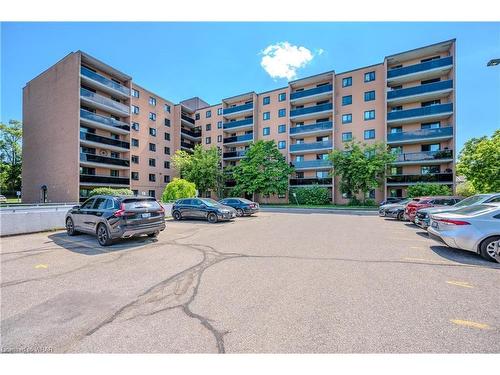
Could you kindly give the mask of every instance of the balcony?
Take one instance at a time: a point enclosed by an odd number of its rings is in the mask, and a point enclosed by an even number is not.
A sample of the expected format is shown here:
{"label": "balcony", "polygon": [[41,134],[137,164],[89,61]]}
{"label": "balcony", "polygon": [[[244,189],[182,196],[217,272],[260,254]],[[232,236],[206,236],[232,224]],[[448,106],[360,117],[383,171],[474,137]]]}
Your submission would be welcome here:
{"label": "balcony", "polygon": [[290,119],[294,120],[298,120],[319,118],[331,115],[333,115],[332,109],[334,105],[331,103],[327,103],[313,106],[308,107],[290,110]]}
{"label": "balcony", "polygon": [[387,134],[387,144],[404,144],[419,143],[423,141],[430,140],[444,140],[453,138],[453,127],[449,126],[446,127],[430,129],[421,129],[413,131],[401,132],[395,133],[391,133]]}
{"label": "balcony", "polygon": [[320,151],[324,150],[329,151],[332,149],[332,142],[333,141],[329,140],[328,141],[324,141],[311,143],[306,143],[294,144],[290,145],[290,153],[306,153],[316,151]]}
{"label": "balcony", "polygon": [[102,116],[86,110],[80,108],[80,119],[81,123],[105,130],[121,134],[129,134],[130,128],[128,123],[116,120],[110,117]]}
{"label": "balcony", "polygon": [[438,104],[425,107],[402,110],[389,112],[387,115],[387,123],[394,124],[401,124],[415,122],[438,120],[442,119],[447,118],[453,114],[453,103],[446,103],[444,104]]}
{"label": "balcony", "polygon": [[188,129],[181,128],[181,135],[188,139],[195,140],[195,141],[200,139],[201,137],[201,130],[193,131],[192,131]]}
{"label": "balcony", "polygon": [[182,141],[181,142],[181,148],[182,148],[188,151],[192,151],[194,149],[195,145],[194,143],[190,143]]}
{"label": "balcony", "polygon": [[116,169],[128,169],[130,164],[129,159],[122,159],[102,156],[94,154],[80,153],[80,164],[88,166],[99,167],[106,167]]}
{"label": "balcony", "polygon": [[453,173],[438,173],[436,174],[408,175],[393,175],[387,177],[387,186],[404,185],[412,185],[420,183],[428,183],[453,184]]}
{"label": "balcony", "polygon": [[246,134],[238,136],[234,136],[225,138],[223,140],[224,145],[231,144],[243,144],[248,143],[253,141],[253,133],[249,133],[251,134]]}
{"label": "balcony", "polygon": [[121,103],[101,95],[95,93],[84,88],[80,88],[80,98],[83,103],[102,110],[109,112],[118,116],[129,116],[130,111],[130,107]]}
{"label": "balcony", "polygon": [[290,137],[299,137],[305,135],[314,134],[318,135],[325,134],[330,134],[333,128],[333,124],[330,120],[326,122],[322,122],[309,125],[305,125],[293,127],[290,128]]}
{"label": "balcony", "polygon": [[223,116],[228,118],[232,118],[240,116],[244,116],[246,114],[253,113],[253,103],[244,103],[246,104],[238,105],[233,107],[223,108]]}
{"label": "balcony", "polygon": [[332,184],[332,178],[297,178],[295,179],[290,179],[289,184],[291,186],[305,186],[316,185],[331,186]]}
{"label": "balcony", "polygon": [[117,177],[101,175],[96,175],[80,174],[80,183],[83,185],[125,185],[127,186],[131,184],[129,178],[123,177]]}
{"label": "balcony", "polygon": [[399,154],[393,164],[398,165],[425,164],[438,164],[452,162],[453,160],[453,150],[441,150],[439,151],[429,151],[409,153]]}
{"label": "balcony", "polygon": [[315,160],[295,161],[291,162],[296,171],[297,170],[321,169],[331,169],[332,167],[330,160],[326,159],[318,159],[320,160]]}
{"label": "balcony", "polygon": [[238,130],[253,129],[253,116],[252,118],[248,118],[240,120],[227,122],[223,124],[223,128],[225,132],[227,130],[229,131]]}
{"label": "balcony", "polygon": [[86,146],[93,147],[102,147],[102,145],[106,145],[104,148],[116,151],[128,151],[130,147],[130,143],[110,138],[101,136],[94,134],[80,131],[80,136],[81,144]]}
{"label": "balcony", "polygon": [[306,90],[293,92],[290,96],[290,101],[294,104],[298,104],[307,102],[313,100],[323,100],[332,96],[333,90],[333,85],[329,84],[330,85],[325,85]]}
{"label": "balcony", "polygon": [[80,74],[81,80],[88,85],[102,90],[111,93],[116,96],[122,98],[126,98],[130,97],[130,89],[120,84],[97,73],[81,65]]}
{"label": "balcony", "polygon": [[195,124],[195,120],[187,115],[181,114],[181,122],[186,125],[190,127],[193,127]]}
{"label": "balcony", "polygon": [[394,69],[389,69],[387,72],[387,81],[391,84],[399,84],[404,82],[413,81],[438,77],[450,71],[453,67],[453,58],[450,56],[417,64]]}
{"label": "balcony", "polygon": [[426,84],[418,86],[395,90],[389,91],[387,93],[387,102],[391,105],[401,104],[418,101],[424,101],[437,99],[447,95],[453,91],[453,80],[447,80],[438,82]]}
{"label": "balcony", "polygon": [[223,153],[223,158],[228,160],[231,159],[239,159],[243,158],[246,154],[246,150],[241,150],[243,151],[239,151],[227,152]]}

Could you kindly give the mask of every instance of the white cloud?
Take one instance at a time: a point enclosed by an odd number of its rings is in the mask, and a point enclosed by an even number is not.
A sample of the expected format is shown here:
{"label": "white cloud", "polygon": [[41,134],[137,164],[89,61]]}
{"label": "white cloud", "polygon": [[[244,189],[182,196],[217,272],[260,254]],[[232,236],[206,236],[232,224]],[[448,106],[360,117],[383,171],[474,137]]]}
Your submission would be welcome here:
{"label": "white cloud", "polygon": [[310,50],[302,46],[295,46],[286,41],[270,45],[264,49],[261,53],[263,56],[261,60],[261,65],[268,74],[274,79],[281,78],[286,78],[289,80],[295,78],[299,68],[302,68],[312,61],[315,55],[321,55],[324,51],[323,49],[319,49],[316,53],[311,52]]}

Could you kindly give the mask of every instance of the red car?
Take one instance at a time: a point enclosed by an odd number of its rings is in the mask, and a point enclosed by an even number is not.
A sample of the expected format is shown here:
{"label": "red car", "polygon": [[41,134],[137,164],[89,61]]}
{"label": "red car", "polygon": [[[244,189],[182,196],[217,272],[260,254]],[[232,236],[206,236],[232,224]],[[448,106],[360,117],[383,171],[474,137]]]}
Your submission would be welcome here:
{"label": "red car", "polygon": [[404,215],[405,219],[414,222],[416,216],[416,212],[421,209],[426,208],[438,206],[451,206],[463,199],[462,198],[453,196],[428,196],[426,197],[419,197],[419,201],[412,201],[407,204]]}

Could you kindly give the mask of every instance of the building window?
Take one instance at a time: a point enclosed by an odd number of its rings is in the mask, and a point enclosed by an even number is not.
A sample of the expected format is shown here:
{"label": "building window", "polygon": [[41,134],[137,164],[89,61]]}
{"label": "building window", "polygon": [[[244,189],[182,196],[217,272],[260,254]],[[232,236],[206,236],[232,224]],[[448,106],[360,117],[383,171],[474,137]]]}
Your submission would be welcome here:
{"label": "building window", "polygon": [[156,178],[155,174],[149,174],[149,181],[151,182],[155,182],[156,180]]}
{"label": "building window", "polygon": [[168,141],[170,141],[170,133],[164,133],[164,139]]}
{"label": "building window", "polygon": [[343,114],[342,117],[342,122],[343,124],[352,123],[352,114]]}
{"label": "building window", "polygon": [[131,108],[132,113],[135,114],[139,114],[140,109],[139,108],[138,106],[132,105]]}
{"label": "building window", "polygon": [[152,106],[156,106],[156,98],[152,97],[149,97],[149,104]]}
{"label": "building window", "polygon": [[352,132],[344,132],[346,133],[342,133],[342,141],[344,142],[351,141],[352,139]]}
{"label": "building window", "polygon": [[286,141],[279,141],[278,144],[278,149],[285,149],[286,147]]}
{"label": "building window", "polygon": [[200,115],[201,114],[197,113],[195,115],[195,120],[199,120],[200,119]]}
{"label": "building window", "polygon": [[206,131],[210,131],[211,129],[211,124],[206,124]]}
{"label": "building window", "polygon": [[364,99],[365,103],[367,101],[371,101],[375,100],[375,91],[369,91],[364,93]]}
{"label": "building window", "polygon": [[153,121],[156,121],[156,114],[151,112],[149,114],[149,119]]}
{"label": "building window", "polygon": [[421,107],[427,107],[435,105],[437,105],[441,104],[441,100],[439,99],[435,100],[434,100],[423,102],[421,103]]}
{"label": "building window", "polygon": [[222,115],[223,111],[222,108],[218,108],[217,111],[217,115]]}
{"label": "building window", "polygon": [[369,82],[374,81],[376,77],[375,75],[375,71],[371,71],[364,74],[364,82]]}
{"label": "building window", "polygon": [[205,140],[206,145],[207,144],[211,144],[211,137],[206,137]]}
{"label": "building window", "polygon": [[217,128],[220,129],[224,126],[223,125],[222,121],[218,121],[217,124]]}
{"label": "building window", "polygon": [[171,109],[170,105],[166,104],[164,106],[164,111],[170,113],[171,111]]}
{"label": "building window", "polygon": [[436,166],[422,166],[421,169],[421,173],[422,175],[427,174],[436,174],[440,173],[440,166],[438,165],[434,165]]}
{"label": "building window", "polygon": [[265,96],[267,97],[263,97],[263,105],[267,105],[270,104],[270,96]]}
{"label": "building window", "polygon": [[155,128],[151,128],[150,126],[149,130],[149,134],[152,136],[156,136],[157,132]]}
{"label": "building window", "polygon": [[430,151],[440,151],[441,148],[440,143],[435,143],[437,144],[431,144],[421,145],[421,151],[425,152]]}
{"label": "building window", "polygon": [[169,183],[170,181],[170,177],[169,175],[165,175],[164,178],[164,183]]}
{"label": "building window", "polygon": [[342,99],[342,104],[343,106],[352,104],[352,95],[346,95],[348,96],[343,96]]}
{"label": "building window", "polygon": [[217,135],[217,142],[222,142],[222,135]]}
{"label": "building window", "polygon": [[131,157],[131,162],[135,164],[138,164],[139,162],[139,156],[133,155]]}
{"label": "building window", "polygon": [[131,145],[134,147],[139,147],[139,140],[137,139],[132,138],[131,141]]}
{"label": "building window", "polygon": [[286,93],[280,93],[278,96],[278,101],[281,102],[286,100]]}
{"label": "building window", "polygon": [[164,161],[164,168],[166,169],[170,169],[170,162],[168,161]]}
{"label": "building window", "polygon": [[164,121],[164,125],[168,127],[172,126],[171,125],[171,123],[170,119],[165,118]]}
{"label": "building window", "polygon": [[345,87],[352,86],[352,77],[347,77],[342,79],[342,87]]}
{"label": "building window", "polygon": [[207,110],[206,113],[206,118],[210,118],[211,116],[211,110]]}
{"label": "building window", "polygon": [[131,172],[131,179],[134,180],[139,180],[139,172]]}
{"label": "building window", "polygon": [[136,189],[132,190],[133,194],[133,195],[137,196],[139,194],[138,190],[134,190]]}
{"label": "building window", "polygon": [[140,96],[140,94],[138,90],[132,88],[132,89],[131,93],[132,97],[139,98]]}
{"label": "building window", "polygon": [[271,135],[270,134],[270,127],[267,127],[263,128],[263,136]]}
{"label": "building window", "polygon": [[156,144],[152,143],[149,143],[149,150],[155,152],[156,150]]}
{"label": "building window", "polygon": [[365,140],[370,139],[374,139],[375,137],[375,130],[373,129],[368,129],[370,130],[365,130],[364,133],[364,138]]}
{"label": "building window", "polygon": [[270,118],[270,112],[264,112],[263,115],[263,120],[269,120]]}
{"label": "building window", "polygon": [[278,112],[278,117],[285,117],[286,115],[286,110],[284,107],[283,109],[279,109]]}
{"label": "building window", "polygon": [[148,196],[151,197],[155,198],[155,190],[149,190],[148,192]]}
{"label": "building window", "polygon": [[170,155],[170,147],[164,147],[164,154],[169,155]]}
{"label": "building window", "polygon": [[132,129],[136,131],[139,131],[139,123],[135,122],[133,122],[131,126]]}
{"label": "building window", "polygon": [[317,171],[316,174],[316,178],[321,179],[330,177],[329,176],[329,172],[327,171]]}
{"label": "building window", "polygon": [[421,124],[421,129],[433,129],[440,128],[441,126],[440,120],[436,122],[424,123]]}
{"label": "building window", "polygon": [[156,166],[156,159],[152,158],[149,158],[149,166],[154,167]]}
{"label": "building window", "polygon": [[375,119],[375,110],[368,110],[370,111],[365,111],[364,114],[364,120],[371,120]]}
{"label": "building window", "polygon": [[285,133],[286,131],[286,124],[282,124],[278,126],[278,133]]}

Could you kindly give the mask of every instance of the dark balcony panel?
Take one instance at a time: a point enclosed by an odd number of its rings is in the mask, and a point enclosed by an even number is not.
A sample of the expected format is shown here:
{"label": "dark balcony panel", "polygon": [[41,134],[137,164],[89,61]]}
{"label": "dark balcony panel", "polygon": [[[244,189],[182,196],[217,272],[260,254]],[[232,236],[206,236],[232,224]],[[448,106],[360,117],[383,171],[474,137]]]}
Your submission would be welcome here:
{"label": "dark balcony panel", "polygon": [[387,95],[387,99],[393,99],[422,94],[451,89],[453,88],[453,80],[448,80],[432,83],[426,84],[418,86],[401,89],[396,90],[388,91]]}
{"label": "dark balcony panel", "polygon": [[420,72],[437,68],[448,66],[453,64],[453,58],[450,56],[426,62],[394,69],[388,70],[387,74],[387,78],[393,78],[406,75]]}
{"label": "dark balcony panel", "polygon": [[453,127],[449,126],[447,127],[438,128],[430,129],[423,129],[412,131],[403,132],[395,133],[390,133],[386,136],[389,143],[394,142],[402,142],[416,140],[434,138],[439,138],[451,136],[453,135]]}
{"label": "dark balcony panel", "polygon": [[201,132],[200,130],[196,131],[192,131],[187,129],[181,129],[181,134],[183,134],[188,135],[192,137],[197,138],[201,137]]}
{"label": "dark balcony panel", "polygon": [[292,100],[323,93],[332,91],[334,87],[330,84],[328,85],[321,86],[314,88],[305,90],[292,93],[290,96],[291,101]]}
{"label": "dark balcony panel", "polygon": [[85,162],[100,163],[113,165],[120,166],[128,167],[130,164],[129,160],[125,159],[121,159],[102,156],[97,155],[93,154],[80,153],[80,161]]}
{"label": "dark balcony panel", "polygon": [[249,110],[253,108],[253,103],[247,103],[245,104],[232,107],[224,108],[223,111],[223,115],[225,115],[235,113],[237,112]]}
{"label": "dark balcony panel", "polygon": [[387,114],[387,121],[394,120],[399,120],[408,118],[425,116],[438,115],[442,113],[446,113],[453,112],[453,103],[446,103],[444,104],[440,104],[428,106],[426,107],[416,108],[405,110],[394,111]]}
{"label": "dark balcony panel", "polygon": [[397,155],[395,162],[405,162],[422,161],[426,161],[446,159],[453,159],[453,150],[441,150],[439,151],[434,151],[407,153]]}
{"label": "dark balcony panel", "polygon": [[290,179],[289,185],[292,186],[313,185],[332,185],[332,178],[298,178],[296,179]]}
{"label": "dark balcony panel", "polygon": [[81,74],[86,77],[90,78],[100,83],[113,89],[121,92],[126,95],[130,95],[130,90],[126,87],[111,80],[97,73],[96,73],[89,69],[83,66],[81,66]]}
{"label": "dark balcony panel", "polygon": [[126,105],[111,99],[95,93],[91,91],[81,87],[80,92],[81,97],[89,100],[96,103],[107,106],[128,114],[130,111],[130,107]]}
{"label": "dark balcony panel", "polygon": [[182,147],[194,149],[195,144],[190,143],[182,141],[181,140],[181,145]]}
{"label": "dark balcony panel", "polygon": [[438,174],[433,174],[411,175],[393,175],[387,177],[387,184],[396,184],[428,183],[453,183],[453,173],[440,173]]}
{"label": "dark balcony panel", "polygon": [[252,118],[244,119],[236,121],[227,122],[223,124],[223,128],[225,129],[229,129],[234,128],[241,126],[249,125],[253,124],[253,116]]}
{"label": "dark balcony panel", "polygon": [[121,121],[118,121],[110,117],[105,117],[83,109],[80,109],[80,117],[81,117],[90,121],[101,123],[101,124],[114,127],[129,131],[130,130],[130,126],[126,123]]}
{"label": "dark balcony panel", "polygon": [[332,103],[324,103],[326,104],[317,105],[309,107],[301,108],[293,110],[290,111],[290,117],[292,117],[309,114],[326,111],[331,110],[332,110],[333,106]]}
{"label": "dark balcony panel", "polygon": [[295,161],[291,162],[292,166],[296,169],[301,169],[312,168],[310,169],[319,168],[331,168],[332,166],[330,160],[321,159],[319,160]]}
{"label": "dark balcony panel", "polygon": [[98,175],[89,175],[81,174],[80,177],[80,182],[88,183],[111,184],[129,185],[131,183],[130,182],[129,178],[123,177],[104,176]]}
{"label": "dark balcony panel", "polygon": [[104,144],[123,148],[128,149],[130,148],[130,143],[105,137],[96,135],[91,133],[84,132],[80,132],[80,139]]}
{"label": "dark balcony panel", "polygon": [[290,152],[297,151],[317,150],[322,149],[331,149],[332,147],[332,142],[330,139],[329,141],[325,141],[310,143],[306,143],[294,144],[290,145]]}
{"label": "dark balcony panel", "polygon": [[298,126],[290,128],[290,134],[298,134],[324,130],[330,130],[334,127],[331,121],[326,121],[328,122],[322,122],[309,125]]}
{"label": "dark balcony panel", "polygon": [[223,153],[223,158],[240,158],[245,156],[246,155],[246,151],[236,151],[232,152],[227,152]]}
{"label": "dark balcony panel", "polygon": [[249,141],[253,140],[253,133],[249,133],[251,134],[246,134],[238,136],[228,137],[223,139],[224,144],[225,143],[229,143],[240,142]]}
{"label": "dark balcony panel", "polygon": [[181,118],[186,121],[194,125],[195,124],[195,120],[192,118],[183,114],[181,114]]}

